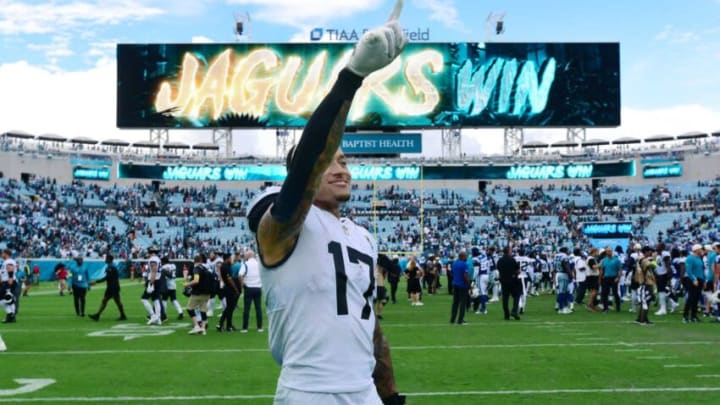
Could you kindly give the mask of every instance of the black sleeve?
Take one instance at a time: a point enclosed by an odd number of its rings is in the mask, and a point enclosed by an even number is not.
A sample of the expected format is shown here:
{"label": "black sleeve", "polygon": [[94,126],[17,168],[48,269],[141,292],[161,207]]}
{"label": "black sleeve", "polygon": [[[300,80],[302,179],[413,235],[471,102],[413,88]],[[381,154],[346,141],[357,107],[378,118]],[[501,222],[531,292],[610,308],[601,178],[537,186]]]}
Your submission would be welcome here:
{"label": "black sleeve", "polygon": [[331,90],[313,113],[305,127],[303,133],[293,156],[300,157],[292,160],[288,168],[288,174],[283,184],[280,192],[271,210],[272,217],[280,222],[289,222],[302,200],[316,162],[325,148],[333,125],[345,101],[352,100],[356,92],[361,86],[363,78],[353,73],[347,69],[343,69],[340,73],[336,82]]}

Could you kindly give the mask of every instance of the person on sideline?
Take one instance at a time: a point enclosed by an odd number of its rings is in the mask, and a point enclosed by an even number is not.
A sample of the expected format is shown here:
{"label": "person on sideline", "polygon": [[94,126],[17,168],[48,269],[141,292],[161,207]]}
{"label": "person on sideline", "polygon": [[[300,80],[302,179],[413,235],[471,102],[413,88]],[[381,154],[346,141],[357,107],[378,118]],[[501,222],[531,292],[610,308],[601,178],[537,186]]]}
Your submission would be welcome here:
{"label": "person on sideline", "polygon": [[452,266],[453,282],[452,280],[453,297],[450,323],[454,324],[457,318],[457,324],[462,325],[466,325],[464,318],[466,310],[470,284],[469,268],[467,260],[467,254],[464,250],[459,252],[458,257],[453,263]]}
{"label": "person on sideline", "polygon": [[[516,320],[520,320],[518,313],[519,299],[521,286],[518,277],[520,274],[520,265],[512,255],[512,248],[508,244],[503,250],[503,256],[497,262],[497,267],[500,275],[500,279],[502,294],[502,302],[504,314],[504,319],[509,320],[511,316]],[[513,304],[512,309],[509,309],[509,299],[511,295],[513,299]]]}

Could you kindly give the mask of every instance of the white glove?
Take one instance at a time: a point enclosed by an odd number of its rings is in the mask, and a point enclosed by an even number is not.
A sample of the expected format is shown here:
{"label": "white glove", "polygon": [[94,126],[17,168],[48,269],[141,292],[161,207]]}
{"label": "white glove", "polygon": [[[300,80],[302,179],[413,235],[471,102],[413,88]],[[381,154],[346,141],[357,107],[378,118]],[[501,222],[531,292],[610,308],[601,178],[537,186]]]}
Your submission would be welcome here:
{"label": "white glove", "polygon": [[408,41],[406,36],[397,20],[402,9],[403,4],[403,0],[397,0],[395,7],[389,19],[383,26],[370,30],[364,34],[356,45],[347,66],[352,72],[360,76],[365,77],[374,72],[388,65],[401,53]]}
{"label": "white glove", "polygon": [[146,287],[146,291],[148,294],[152,294],[154,291],[154,285],[152,284],[148,284],[147,289]]}

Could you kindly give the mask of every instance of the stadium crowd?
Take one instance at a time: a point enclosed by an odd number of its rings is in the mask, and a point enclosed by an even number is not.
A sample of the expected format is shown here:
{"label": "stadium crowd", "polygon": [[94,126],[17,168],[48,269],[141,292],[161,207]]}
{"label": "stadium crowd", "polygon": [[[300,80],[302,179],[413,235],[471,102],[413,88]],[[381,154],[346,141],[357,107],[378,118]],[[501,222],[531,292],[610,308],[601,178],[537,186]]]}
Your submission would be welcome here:
{"label": "stadium crowd", "polygon": [[[517,284],[504,285],[518,301],[515,316],[524,313],[529,297],[546,290],[556,293],[558,314],[568,314],[589,295],[588,309],[607,311],[610,300],[618,307],[625,299],[644,311],[650,298],[657,296],[661,315],[678,308],[678,297],[687,295],[685,302],[701,301],[707,315],[718,283],[713,264],[720,234],[717,221],[719,201],[718,180],[680,185],[667,184],[634,191],[619,185],[605,185],[599,195],[619,197],[615,206],[602,206],[589,186],[555,186],[520,189],[496,184],[485,192],[443,189],[404,189],[394,185],[373,190],[371,185],[357,186],[343,212],[376,234],[381,251],[403,253],[402,270],[412,280],[421,280],[428,290],[411,281],[413,304],[422,305],[422,292],[434,293],[440,281],[447,278],[449,287],[463,280],[453,280],[451,273],[460,251],[467,255],[468,272],[467,301],[477,313],[486,313],[488,303],[498,300],[502,292],[497,264],[504,247],[513,246],[510,254],[518,264]],[[204,188],[186,187],[158,188],[140,183],[129,187],[104,187],[76,182],[64,185],[46,177],[25,182],[1,179],[0,208],[0,244],[8,258],[104,258],[107,254],[133,262],[131,276],[147,276],[158,251],[169,259],[193,259],[212,252],[206,266],[219,274],[222,254],[235,254],[234,263],[243,263],[239,253],[254,245],[246,224],[244,209],[258,190],[245,189],[229,192],[213,186]],[[580,227],[584,222],[631,221],[635,227],[631,253],[619,247],[594,246]],[[704,271],[697,273],[702,294],[684,280],[686,272],[677,261],[694,255],[699,243]],[[648,269],[657,277],[642,277],[642,285],[652,282],[651,288],[639,289],[636,279]],[[690,305],[685,317],[688,322],[699,319]],[[606,267],[611,257],[617,257],[620,266]],[[18,262],[15,266],[27,277],[27,267]],[[146,306],[155,323],[155,306]],[[417,259],[409,252],[423,252]]]}

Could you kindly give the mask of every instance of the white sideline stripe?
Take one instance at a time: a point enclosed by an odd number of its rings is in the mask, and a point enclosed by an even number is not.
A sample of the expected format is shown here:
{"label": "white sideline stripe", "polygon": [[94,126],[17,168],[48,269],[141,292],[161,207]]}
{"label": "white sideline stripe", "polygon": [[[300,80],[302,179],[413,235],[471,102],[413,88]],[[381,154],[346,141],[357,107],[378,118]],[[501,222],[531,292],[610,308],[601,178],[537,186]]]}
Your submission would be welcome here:
{"label": "white sideline stripe", "polygon": [[565,336],[587,336],[592,335],[592,333],[578,332],[573,332],[569,333],[563,332],[565,333],[560,333],[560,335]]}
{"label": "white sideline stripe", "polygon": [[700,364],[667,364],[662,366],[665,368],[696,368],[701,367],[704,365]]}
{"label": "white sideline stripe", "polygon": [[[524,320],[517,322],[511,322],[503,321],[501,317],[494,319],[485,317],[480,319],[484,319],[489,321],[483,321],[473,322],[463,328],[479,326],[477,327],[484,327],[490,325],[503,325],[503,327],[520,326],[532,326],[538,328],[561,328],[576,325],[610,325],[624,327],[630,324],[634,324],[634,321],[627,320],[603,321],[578,321],[558,322],[536,321],[528,321]],[[383,329],[398,327],[404,327],[415,328],[420,327],[424,328],[431,327],[451,327],[450,323],[414,323],[398,324],[388,323],[382,325]],[[658,320],[652,322],[656,324],[673,323],[669,321]],[[386,313],[385,315],[391,316]],[[680,324],[679,320],[677,323]]]}
{"label": "white sideline stripe", "polygon": [[618,352],[649,352],[652,350],[648,349],[616,349],[613,351]]}
{"label": "white sideline stripe", "polygon": [[[593,393],[605,393],[609,394],[624,393],[673,392],[720,392],[720,387],[648,387],[646,388],[602,388],[596,389],[592,388],[529,390],[503,390],[469,391],[427,392],[405,393],[410,397],[434,397],[457,396],[505,396],[528,395],[570,394]],[[189,396],[170,396],[146,397],[134,396],[102,397],[49,397],[27,398],[0,398],[0,403],[47,402],[126,402],[175,401],[195,401],[220,400],[239,400],[270,399],[274,398],[274,394],[260,394],[256,395],[211,395]]]}
{"label": "white sideline stripe", "polygon": [[679,357],[677,356],[642,356],[640,357],[636,357],[636,359],[641,360],[657,360],[672,359],[676,359]]}
{"label": "white sideline stripe", "polygon": [[697,378],[720,378],[720,374],[702,374],[700,375],[696,375]]}
{"label": "white sideline stripe", "polygon": [[609,338],[599,337],[578,337],[577,340],[597,341],[601,341],[610,340]]}
{"label": "white sideline stripe", "polygon": [[[52,291],[39,291],[33,292],[31,287],[30,293],[28,297],[37,296],[44,296],[55,295],[59,296],[59,290],[56,289]],[[133,283],[121,283],[120,286],[121,288],[126,287],[139,286],[143,286],[143,283],[131,282]],[[95,286],[92,286],[92,290],[100,289],[101,288],[104,293],[104,282]],[[43,283],[50,283],[50,282],[54,283],[54,281],[47,281]],[[72,296],[66,293],[65,296]]]}
{"label": "white sideline stripe", "polygon": [[[392,351],[443,350],[486,349],[510,349],[533,348],[578,347],[607,347],[620,346],[624,347],[643,346],[677,346],[700,345],[717,345],[718,341],[683,341],[655,342],[640,341],[636,342],[613,342],[609,343],[601,342],[573,343],[545,343],[523,344],[497,344],[475,345],[450,345],[418,346],[391,346]],[[171,354],[194,353],[233,353],[256,352],[266,352],[268,348],[240,348],[236,349],[191,349],[125,350],[96,350],[40,351],[4,352],[1,356],[22,355],[64,355],[73,354],[78,355],[131,354]],[[649,350],[647,349],[635,349],[639,350]]]}

